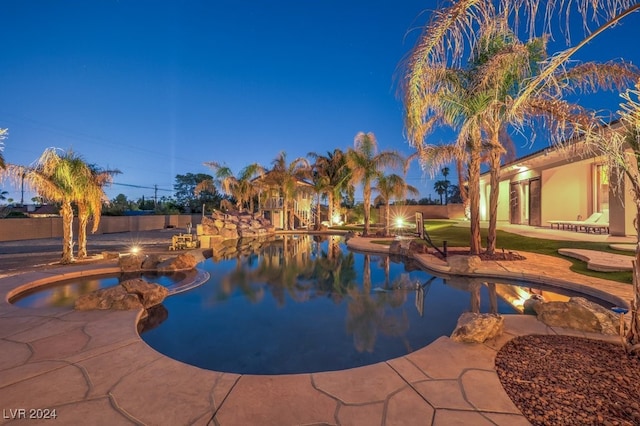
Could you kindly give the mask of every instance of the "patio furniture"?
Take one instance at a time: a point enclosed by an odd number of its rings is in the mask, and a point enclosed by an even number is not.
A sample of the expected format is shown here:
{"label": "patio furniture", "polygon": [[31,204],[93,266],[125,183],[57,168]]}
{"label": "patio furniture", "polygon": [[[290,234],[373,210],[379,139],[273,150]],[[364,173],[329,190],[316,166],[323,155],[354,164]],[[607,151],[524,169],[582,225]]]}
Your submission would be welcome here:
{"label": "patio furniture", "polygon": [[604,210],[600,218],[596,222],[580,225],[580,229],[584,229],[588,233],[592,231],[595,233],[596,229],[600,234],[604,231],[609,232],[609,215],[608,210]]}
{"label": "patio furniture", "polygon": [[[554,224],[559,230],[561,225],[563,229],[567,229],[574,230],[578,231],[583,226],[598,222],[602,215],[602,213],[596,212],[583,221],[561,220],[556,220],[548,221],[548,222],[553,230]],[[607,222],[608,220],[608,214],[607,216]]]}

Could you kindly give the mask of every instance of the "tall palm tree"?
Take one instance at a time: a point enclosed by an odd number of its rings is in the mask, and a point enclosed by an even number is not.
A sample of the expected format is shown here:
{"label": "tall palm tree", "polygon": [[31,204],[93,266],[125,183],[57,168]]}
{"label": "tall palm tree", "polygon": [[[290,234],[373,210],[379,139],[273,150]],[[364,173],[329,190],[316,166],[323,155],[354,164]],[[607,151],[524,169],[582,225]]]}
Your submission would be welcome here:
{"label": "tall palm tree", "polygon": [[3,140],[7,137],[8,131],[8,129],[4,128],[0,128],[0,169],[4,169],[6,166],[4,158],[2,153],[4,148],[4,145]]}
{"label": "tall palm tree", "polygon": [[406,163],[403,157],[397,151],[384,151],[378,152],[378,144],[375,136],[372,132],[368,133],[360,132],[355,136],[354,143],[354,147],[348,150],[346,162],[351,172],[350,182],[353,184],[362,184],[363,190],[364,206],[364,228],[363,233],[365,236],[369,235],[370,225],[371,187],[372,182],[381,175],[384,167],[406,167]]}
{"label": "tall palm tree", "polygon": [[[204,164],[212,169],[215,174],[215,180],[226,194],[235,198],[238,211],[248,206],[250,212],[254,213],[254,199],[259,193],[260,189],[260,185],[255,182],[254,179],[264,174],[264,169],[259,163],[252,163],[241,170],[236,177],[226,164],[221,164],[217,162],[205,162]],[[215,187],[214,182],[207,182],[203,184],[201,189]]]}
{"label": "tall palm tree", "polygon": [[390,222],[390,203],[393,198],[400,199],[404,199],[407,193],[411,193],[413,195],[419,195],[419,190],[413,186],[406,183],[404,178],[396,174],[391,174],[378,177],[376,184],[373,190],[377,191],[378,195],[374,200],[374,203],[385,203],[385,221],[384,234],[389,236]]}
{"label": "tall palm tree", "polygon": [[342,193],[350,191],[349,185],[350,171],[346,161],[346,155],[341,149],[335,149],[331,152],[327,152],[325,156],[312,152],[308,154],[314,161],[313,167],[315,171],[326,178],[327,182],[326,189],[328,209],[329,224],[333,223],[334,212],[339,206]]}
{"label": "tall palm tree", "polygon": [[272,162],[272,167],[268,175],[268,183],[275,185],[279,188],[283,198],[284,223],[285,229],[294,229],[293,201],[299,192],[298,183],[299,181],[310,177],[311,173],[311,166],[307,159],[299,157],[287,164],[286,152],[282,151],[278,155]]}
{"label": "tall palm tree", "polygon": [[[426,32],[414,49],[409,64],[409,71],[403,88],[407,113],[405,122],[413,144],[420,145],[431,128],[439,123],[456,124],[460,133],[457,141],[460,153],[468,158],[469,201],[471,216],[471,253],[479,253],[479,167],[483,152],[486,152],[491,174],[491,188],[487,252],[494,253],[496,244],[497,207],[499,190],[499,173],[502,156],[509,152],[511,144],[507,131],[510,124],[520,127],[538,117],[543,117],[563,140],[568,135],[583,133],[594,126],[594,116],[576,105],[572,105],[561,99],[561,95],[572,87],[584,91],[602,87],[622,87],[637,76],[637,72],[627,64],[613,63],[597,65],[587,64],[569,70],[565,67],[555,73],[547,71],[546,63],[539,62],[546,56],[544,38],[532,39],[527,43],[520,42],[508,26],[505,17],[494,12],[486,13],[474,35],[468,67],[464,69],[447,68],[447,59],[441,57],[441,52],[434,51],[434,38],[443,37],[441,23],[434,23],[432,28],[438,35]],[[532,76],[544,73],[548,78],[542,82]],[[450,37],[456,38],[461,35],[450,28]],[[426,52],[434,53],[434,57],[423,57]],[[429,152],[428,148],[420,148],[418,152]],[[533,81],[537,90],[529,90]]]}
{"label": "tall palm tree", "polygon": [[316,209],[314,221],[316,230],[319,230],[321,227],[321,197],[327,193],[328,187],[328,178],[323,175],[323,171],[317,168],[315,164],[310,167],[312,167],[311,178],[314,192],[316,196]]}
{"label": "tall palm tree", "polygon": [[108,197],[104,191],[105,186],[111,184],[114,175],[121,173],[118,169],[108,170],[103,170],[94,165],[88,165],[91,174],[90,179],[81,182],[86,185],[81,191],[82,196],[76,200],[78,211],[78,248],[77,257],[80,259],[87,257],[87,227],[89,219],[93,216],[93,226],[91,232],[93,233],[97,231],[100,222],[102,206],[103,201],[108,201]]}

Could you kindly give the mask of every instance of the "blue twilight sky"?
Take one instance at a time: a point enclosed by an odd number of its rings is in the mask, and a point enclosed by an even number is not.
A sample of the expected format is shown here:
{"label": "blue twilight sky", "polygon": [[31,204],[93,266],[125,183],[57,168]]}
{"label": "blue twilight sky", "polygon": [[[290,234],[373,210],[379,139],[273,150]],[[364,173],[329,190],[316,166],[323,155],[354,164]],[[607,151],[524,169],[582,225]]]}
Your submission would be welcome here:
{"label": "blue twilight sky", "polygon": [[[3,155],[8,163],[31,164],[48,147],[71,148],[88,162],[123,171],[107,191],[110,198],[122,192],[130,198],[152,197],[157,184],[158,196],[170,196],[176,174],[211,172],[202,162],[215,161],[228,164],[234,172],[255,161],[267,167],[282,149],[290,160],[313,151],[323,154],[335,148],[348,149],[358,131],[375,132],[381,149],[396,149],[407,155],[412,152],[403,135],[402,109],[394,84],[394,72],[401,58],[409,51],[437,1],[324,0],[216,1],[104,0],[0,0],[0,41],[0,127],[10,128]],[[602,61],[621,57],[640,64],[640,14],[635,14],[584,49],[576,59]],[[407,180],[421,190],[421,196],[433,195],[433,182],[414,162]],[[619,101],[617,95],[584,98],[591,107],[615,109]],[[20,200],[20,190],[3,185],[13,199]],[[534,147],[520,147],[520,155],[547,143],[539,139]],[[435,134],[431,143],[447,137]]]}

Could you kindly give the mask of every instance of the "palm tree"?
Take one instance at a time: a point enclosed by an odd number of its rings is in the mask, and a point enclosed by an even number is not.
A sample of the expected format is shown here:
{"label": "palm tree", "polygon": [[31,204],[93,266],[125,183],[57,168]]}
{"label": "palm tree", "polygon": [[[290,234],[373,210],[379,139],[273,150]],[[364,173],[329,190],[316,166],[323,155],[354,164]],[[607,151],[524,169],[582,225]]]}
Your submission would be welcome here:
{"label": "palm tree", "polygon": [[[434,34],[425,33],[414,49],[404,90],[407,108],[406,123],[413,144],[420,145],[430,128],[442,122],[458,128],[460,132],[457,142],[460,154],[468,159],[469,200],[471,213],[471,253],[479,253],[479,167],[483,151],[487,152],[491,175],[491,188],[487,253],[495,252],[499,173],[502,156],[510,151],[511,141],[507,135],[507,126],[514,125],[521,127],[535,117],[544,117],[556,132],[566,138],[567,132],[579,133],[587,131],[594,125],[593,116],[579,107],[561,100],[560,95],[571,88],[585,91],[601,87],[623,87],[630,79],[637,78],[637,72],[627,64],[587,64],[568,70],[564,68],[555,74],[537,68],[545,65],[538,61],[545,58],[545,39],[534,39],[522,44],[509,28],[504,17],[488,14],[480,24],[480,30],[473,40],[468,69],[446,68],[446,59],[441,63],[440,53],[433,54],[440,59],[424,58],[425,50],[433,52]],[[539,72],[549,77],[543,82],[531,77]],[[418,153],[429,153],[429,149],[419,146]],[[437,22],[432,29],[440,32],[443,28]],[[537,84],[536,91],[528,90],[534,80]],[[450,37],[459,36],[453,29]]]}
{"label": "palm tree", "polygon": [[314,159],[314,163],[313,167],[315,172],[326,178],[326,191],[328,202],[328,212],[329,224],[333,223],[334,212],[339,206],[342,193],[349,190],[349,185],[350,171],[347,164],[345,153],[339,149],[334,149],[333,152],[327,152],[326,157],[313,152],[309,153],[308,156]]}
{"label": "palm tree", "polygon": [[448,181],[444,180],[439,180],[434,182],[434,189],[439,196],[440,198],[440,204],[442,205],[446,204],[443,201],[443,196],[447,194],[448,186]]}
{"label": "palm tree", "polygon": [[269,184],[278,186],[283,198],[284,224],[285,229],[294,229],[294,216],[292,212],[292,207],[293,201],[299,191],[298,182],[306,178],[310,177],[311,171],[310,163],[303,157],[296,158],[287,164],[286,152],[282,151],[278,155],[272,162],[272,168],[269,173],[267,179]]}
{"label": "palm tree", "polygon": [[93,179],[90,167],[78,156],[70,150],[61,153],[55,148],[48,148],[43,153],[34,166],[30,167],[7,165],[8,172],[14,181],[18,182],[23,178],[27,186],[47,199],[61,204],[61,212],[63,223],[63,246],[61,263],[73,263],[73,235],[72,226],[74,213],[73,212],[72,203],[85,197],[83,190],[88,187],[88,183]]}
{"label": "palm tree", "polygon": [[395,151],[384,151],[378,152],[378,147],[376,138],[373,133],[369,133],[359,132],[354,139],[354,147],[348,150],[346,162],[351,172],[350,182],[353,184],[362,184],[363,188],[364,208],[364,228],[363,232],[364,236],[369,235],[370,225],[371,183],[382,174],[383,167],[406,167],[406,163],[400,154]]}
{"label": "palm tree", "polygon": [[[216,162],[205,162],[204,164],[212,169],[215,174],[215,180],[222,188],[227,195],[235,198],[237,209],[240,210],[248,206],[250,212],[254,213],[254,197],[258,195],[260,190],[260,186],[254,179],[264,174],[264,168],[257,163],[252,163],[241,170],[237,177],[236,177],[227,165],[222,165]],[[205,181],[196,189],[201,190],[215,188],[215,182]]]}
{"label": "palm tree", "polygon": [[8,129],[4,128],[0,128],[0,169],[4,169],[6,166],[4,158],[2,153],[4,146],[3,140],[7,137],[8,131]]}
{"label": "palm tree", "polygon": [[407,193],[411,193],[413,195],[418,195],[419,193],[418,189],[411,185],[407,184],[405,180],[400,176],[396,174],[392,174],[378,177],[376,185],[373,189],[378,192],[378,196],[375,198],[374,203],[385,203],[385,221],[384,234],[389,236],[390,222],[390,203],[392,198],[404,199]]}
{"label": "palm tree", "polygon": [[80,259],[87,257],[87,226],[89,218],[93,217],[93,226],[91,232],[93,233],[97,231],[100,222],[102,206],[103,201],[108,201],[108,197],[104,191],[104,187],[113,181],[113,176],[122,172],[116,169],[112,170],[102,170],[94,165],[88,165],[91,174],[90,179],[81,182],[86,185],[81,191],[82,196],[76,200],[78,209],[78,248],[77,257]]}
{"label": "palm tree", "polygon": [[445,205],[449,203],[448,194],[449,180],[448,182],[447,176],[449,175],[450,171],[449,167],[443,167],[441,170],[441,174],[443,175],[445,184],[445,194],[444,192],[445,198]]}

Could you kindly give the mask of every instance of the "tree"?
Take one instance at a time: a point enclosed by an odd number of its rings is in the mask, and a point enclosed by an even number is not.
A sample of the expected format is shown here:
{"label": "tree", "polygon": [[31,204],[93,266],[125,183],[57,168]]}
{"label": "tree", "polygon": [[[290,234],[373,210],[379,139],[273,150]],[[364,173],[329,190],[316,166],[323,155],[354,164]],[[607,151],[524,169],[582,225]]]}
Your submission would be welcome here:
{"label": "tree", "polygon": [[79,191],[81,195],[76,201],[78,209],[78,248],[77,257],[81,259],[87,257],[87,227],[89,219],[93,216],[93,226],[91,232],[95,234],[99,225],[101,214],[103,201],[107,201],[108,199],[104,191],[104,187],[112,182],[114,175],[121,173],[119,170],[103,170],[94,165],[88,165],[90,174],[87,178],[80,181],[83,186]]}
{"label": "tree", "polygon": [[327,152],[325,156],[312,152],[307,155],[314,159],[313,170],[325,179],[326,183],[326,193],[328,200],[328,215],[329,223],[333,224],[334,212],[339,208],[339,204],[342,194],[350,190],[349,178],[351,173],[347,164],[345,153],[339,149],[335,149],[331,152]]}
{"label": "tree", "polygon": [[207,162],[203,164],[213,169],[216,178],[210,182],[213,184],[218,184],[226,194],[236,200],[236,206],[239,211],[245,208],[247,203],[250,212],[254,213],[254,198],[259,195],[260,190],[262,189],[258,182],[255,181],[256,178],[264,175],[264,168],[257,163],[250,164],[240,171],[237,177],[226,164],[220,164],[216,162]]}
{"label": "tree", "polygon": [[378,147],[376,138],[373,133],[369,133],[359,132],[354,139],[354,147],[349,149],[347,153],[347,165],[351,171],[350,183],[355,184],[362,184],[363,190],[364,206],[364,228],[363,232],[364,236],[369,235],[370,227],[371,185],[374,180],[380,176],[384,167],[406,167],[406,163],[400,154],[395,151],[384,151],[378,152]]}
{"label": "tree", "polygon": [[[501,157],[508,152],[511,144],[507,131],[509,125],[522,126],[541,116],[561,138],[587,131],[594,125],[593,117],[577,105],[572,105],[561,99],[562,94],[574,87],[584,92],[598,88],[623,87],[629,80],[637,77],[637,71],[625,63],[586,64],[569,69],[556,62],[556,57],[546,62],[541,62],[546,56],[544,39],[532,38],[526,43],[520,42],[507,24],[507,11],[482,10],[482,20],[475,21],[477,17],[467,17],[478,26],[473,28],[468,69],[455,69],[446,67],[452,61],[442,56],[438,43],[458,43],[469,23],[462,20],[453,24],[434,22],[414,48],[404,89],[407,114],[405,120],[414,144],[420,144],[432,127],[440,122],[459,123],[458,152],[457,161],[464,157],[469,163],[469,198],[471,217],[471,253],[477,254],[479,247],[479,165],[483,151],[487,154],[491,175],[491,187],[487,252],[494,253],[496,244],[497,206]],[[452,50],[459,55],[452,62],[459,60],[464,49],[461,45]],[[464,9],[470,4],[463,0],[456,5]],[[429,152],[427,148],[419,147],[419,153]],[[543,74],[544,79],[532,77]]]}
{"label": "tree", "polygon": [[374,200],[375,203],[384,203],[385,207],[385,221],[384,234],[389,236],[390,222],[390,207],[391,199],[395,197],[400,199],[404,198],[407,192],[417,196],[419,193],[418,189],[406,183],[406,181],[400,176],[396,174],[391,174],[389,175],[378,177],[376,185],[373,189],[378,192],[378,196]]}
{"label": "tree", "polygon": [[294,229],[294,217],[292,213],[292,208],[293,200],[298,193],[298,182],[311,176],[311,167],[308,161],[302,157],[298,157],[287,164],[286,152],[282,151],[278,155],[272,162],[272,167],[265,180],[268,184],[277,186],[282,194],[283,199],[284,219],[285,229]]}
{"label": "tree", "polygon": [[196,188],[204,181],[213,181],[213,176],[202,173],[195,174],[191,173],[183,175],[176,175],[174,187],[176,202],[184,209],[194,212],[201,212],[203,204],[209,208],[213,208],[213,206],[219,204],[221,197],[215,190],[215,188],[200,189],[196,195]]}
{"label": "tree", "polygon": [[4,142],[3,142],[6,138],[8,134],[8,129],[4,128],[0,128],[0,169],[4,169],[6,166],[3,154],[2,153],[4,149]]}
{"label": "tree", "polygon": [[[638,227],[640,227],[640,82],[632,89],[628,89],[621,95],[624,101],[618,113],[620,117],[618,130],[607,128],[603,131],[592,133],[585,140],[587,147],[597,154],[603,155],[607,161],[610,172],[612,188],[622,196],[627,189],[631,193],[636,209],[636,217],[634,221],[636,228],[637,241],[635,259],[633,263],[633,277],[634,299],[630,302],[631,322],[630,329],[625,338],[625,350],[640,354],[640,233]],[[630,184],[630,190],[626,182]]]}
{"label": "tree", "polygon": [[447,180],[439,180],[434,182],[434,189],[439,196],[440,198],[440,204],[442,205],[447,203],[443,203],[443,196],[447,194],[449,185]]}
{"label": "tree", "polygon": [[7,166],[10,176],[15,183],[23,179],[25,184],[46,198],[61,205],[61,212],[63,223],[63,246],[61,263],[73,263],[73,233],[72,226],[74,214],[72,204],[86,196],[82,192],[93,178],[90,167],[78,156],[70,150],[64,152],[55,148],[47,148],[33,166],[27,167],[12,165]]}
{"label": "tree", "polygon": [[441,171],[441,175],[442,174],[444,178],[445,194],[444,192],[445,200],[445,204],[449,204],[449,193],[448,188],[450,183],[449,182],[447,178],[450,172],[449,167],[443,167]]}

